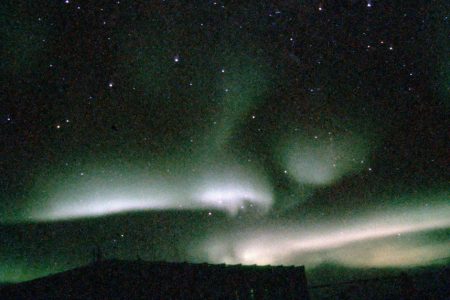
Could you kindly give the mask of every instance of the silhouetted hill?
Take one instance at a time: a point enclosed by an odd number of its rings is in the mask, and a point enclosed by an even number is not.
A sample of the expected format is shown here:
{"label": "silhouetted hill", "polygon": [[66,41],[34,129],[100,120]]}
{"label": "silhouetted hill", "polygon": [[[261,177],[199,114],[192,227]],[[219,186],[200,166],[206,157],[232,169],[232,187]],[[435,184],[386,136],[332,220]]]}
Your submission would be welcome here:
{"label": "silhouetted hill", "polygon": [[[310,284],[308,288],[311,299],[378,299],[382,300],[389,299],[450,299],[450,266],[431,266],[420,268],[406,269],[402,270],[397,268],[373,269],[347,268],[342,266],[331,264],[325,264],[307,273]],[[319,285],[314,282],[321,282]]]}
{"label": "silhouetted hill", "polygon": [[130,261],[109,260],[23,283],[7,286],[0,290],[0,299],[237,299],[259,299],[266,296],[272,299],[307,299],[306,280],[303,267],[242,266],[238,265],[232,266],[201,264]]}

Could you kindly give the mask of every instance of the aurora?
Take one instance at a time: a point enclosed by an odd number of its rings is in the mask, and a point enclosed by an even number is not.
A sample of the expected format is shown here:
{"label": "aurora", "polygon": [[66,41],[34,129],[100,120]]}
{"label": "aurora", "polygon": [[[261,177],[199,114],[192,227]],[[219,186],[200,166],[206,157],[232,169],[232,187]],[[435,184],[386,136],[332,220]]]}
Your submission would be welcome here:
{"label": "aurora", "polygon": [[251,1],[241,2],[193,1],[25,1],[0,3],[0,283],[25,281],[89,264],[93,248],[100,248],[107,259],[240,264],[305,265],[308,282],[314,285],[437,269],[448,264],[450,219],[448,184],[448,21],[445,1],[329,1]]}

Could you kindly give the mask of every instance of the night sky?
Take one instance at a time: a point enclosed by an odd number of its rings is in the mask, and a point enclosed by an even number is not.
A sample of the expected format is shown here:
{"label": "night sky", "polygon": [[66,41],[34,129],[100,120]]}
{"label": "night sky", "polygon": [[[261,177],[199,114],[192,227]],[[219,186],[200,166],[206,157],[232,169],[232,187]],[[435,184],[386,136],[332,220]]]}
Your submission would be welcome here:
{"label": "night sky", "polygon": [[[437,266],[450,256],[450,205],[448,187],[448,126],[450,78],[449,1],[303,0],[269,1],[43,1],[0,1],[0,282],[23,281],[90,263],[92,250],[98,244],[108,258],[201,262],[237,264],[305,265],[308,271],[335,270],[339,277],[355,270],[398,270]],[[317,282],[332,280],[319,276]]]}

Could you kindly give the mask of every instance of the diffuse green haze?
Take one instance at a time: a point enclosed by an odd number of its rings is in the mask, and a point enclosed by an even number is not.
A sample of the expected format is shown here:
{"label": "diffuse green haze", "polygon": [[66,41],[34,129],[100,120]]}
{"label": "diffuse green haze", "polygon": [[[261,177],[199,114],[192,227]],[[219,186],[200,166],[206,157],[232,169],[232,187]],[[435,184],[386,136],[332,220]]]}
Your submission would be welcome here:
{"label": "diffuse green haze", "polygon": [[219,113],[217,117],[217,126],[212,130],[211,135],[210,147],[216,151],[220,151],[223,146],[227,143],[239,127],[244,121],[256,117],[248,114],[253,109],[255,109],[268,98],[267,92],[269,89],[269,68],[264,62],[263,58],[254,57],[250,57],[251,53],[242,52],[224,60],[224,66],[220,71],[221,73],[218,82],[218,89],[221,94],[218,101],[220,105]]}
{"label": "diffuse green haze", "polygon": [[116,165],[112,168],[108,162],[82,165],[83,173],[57,171],[46,172],[46,176],[37,180],[33,194],[24,208],[18,212],[4,211],[2,215],[2,223],[11,223],[35,221],[51,221],[93,217],[125,212],[145,210],[191,210],[195,209],[208,210],[222,210],[234,215],[239,211],[248,209],[249,204],[266,211],[272,206],[273,200],[272,189],[264,172],[255,166],[248,163],[244,165],[225,155],[214,157],[202,157],[202,160],[188,160],[171,162],[154,161],[147,164]]}
{"label": "diffuse green haze", "polygon": [[302,184],[315,185],[329,185],[334,183],[344,176],[369,168],[370,164],[367,160],[368,155],[371,150],[366,138],[354,132],[350,133],[346,133],[316,130],[314,134],[303,132],[301,127],[297,134],[290,137],[280,143],[279,154],[281,166],[298,182]]}

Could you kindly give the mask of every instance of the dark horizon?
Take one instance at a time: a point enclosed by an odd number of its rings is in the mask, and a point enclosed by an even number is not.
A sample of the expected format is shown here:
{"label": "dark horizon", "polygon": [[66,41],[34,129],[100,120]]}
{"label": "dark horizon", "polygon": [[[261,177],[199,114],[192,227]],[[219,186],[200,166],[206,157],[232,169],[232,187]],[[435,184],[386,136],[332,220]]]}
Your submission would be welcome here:
{"label": "dark horizon", "polygon": [[98,256],[93,263],[87,266],[21,284],[7,286],[0,290],[0,297],[7,299],[105,299],[247,299],[260,299],[268,297],[275,299],[309,299],[304,267],[254,266],[246,266],[238,265],[234,266],[202,264],[156,262],[150,263],[139,261],[102,260]]}
{"label": "dark horizon", "polygon": [[[363,296],[368,299],[396,299],[400,297],[411,299],[423,299],[431,297],[444,300],[450,289],[446,284],[450,274],[450,267],[430,268],[414,272],[404,272],[378,277],[364,278],[317,285],[311,284],[303,266],[252,266],[218,264],[156,261],[107,259],[94,254],[92,262],[84,266],[21,283],[4,285],[0,285],[0,297],[7,299],[31,298],[35,299],[60,298],[90,298],[101,299],[106,297],[112,299],[120,299],[124,296],[133,299],[154,299],[175,297],[175,299],[190,299],[207,296],[219,299],[224,297],[240,299],[258,299],[262,298],[275,299],[321,299],[325,297],[348,297],[358,299]],[[177,277],[177,283],[172,282]]]}

